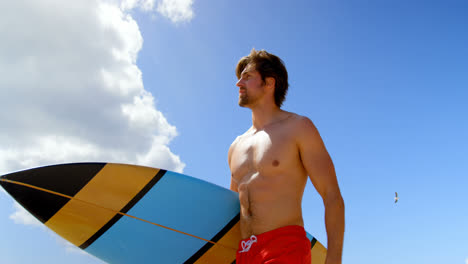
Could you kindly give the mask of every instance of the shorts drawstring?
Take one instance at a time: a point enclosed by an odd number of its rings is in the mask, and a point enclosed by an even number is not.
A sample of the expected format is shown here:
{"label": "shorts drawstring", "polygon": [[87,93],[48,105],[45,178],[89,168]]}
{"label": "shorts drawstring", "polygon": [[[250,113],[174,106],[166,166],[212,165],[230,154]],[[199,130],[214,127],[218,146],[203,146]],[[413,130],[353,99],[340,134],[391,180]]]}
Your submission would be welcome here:
{"label": "shorts drawstring", "polygon": [[238,252],[241,253],[248,252],[250,249],[252,245],[252,244],[257,242],[257,237],[254,235],[252,235],[248,241],[242,241],[241,243],[242,249],[243,250]]}

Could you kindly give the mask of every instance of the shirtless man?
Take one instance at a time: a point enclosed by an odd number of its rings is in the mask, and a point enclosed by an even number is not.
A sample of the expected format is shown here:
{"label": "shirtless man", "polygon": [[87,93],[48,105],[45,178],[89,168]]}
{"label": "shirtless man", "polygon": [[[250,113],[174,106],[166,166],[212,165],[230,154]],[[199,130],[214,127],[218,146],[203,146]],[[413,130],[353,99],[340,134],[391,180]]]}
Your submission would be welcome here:
{"label": "shirtless man", "polygon": [[328,242],[326,264],[336,264],[341,263],[344,229],[344,204],[337,181],[332,161],[315,126],[308,118],[280,109],[288,88],[288,74],[281,59],[263,50],[259,51],[252,50],[250,54],[240,60],[236,68],[236,74],[239,80],[236,84],[239,88],[239,105],[252,110],[252,127],[234,141],[229,149],[228,160],[232,175],[230,189],[239,193],[241,209],[240,227],[242,236],[236,258],[236,263],[310,263],[310,242],[305,235],[301,204],[304,190],[308,177],[323,199],[325,211],[325,220]]}

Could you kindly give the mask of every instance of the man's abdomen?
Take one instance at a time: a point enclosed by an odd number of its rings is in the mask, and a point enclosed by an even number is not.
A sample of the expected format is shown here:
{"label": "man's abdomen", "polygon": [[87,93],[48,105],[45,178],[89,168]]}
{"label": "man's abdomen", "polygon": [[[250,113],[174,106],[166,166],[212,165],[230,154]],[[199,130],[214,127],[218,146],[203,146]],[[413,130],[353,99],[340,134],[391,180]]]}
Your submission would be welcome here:
{"label": "man's abdomen", "polygon": [[246,185],[239,188],[239,197],[241,205],[241,220],[240,224],[242,237],[245,238],[267,232],[278,228],[290,225],[296,225],[303,226],[301,203],[302,199],[302,192],[294,191],[292,187],[276,188],[265,186]]}

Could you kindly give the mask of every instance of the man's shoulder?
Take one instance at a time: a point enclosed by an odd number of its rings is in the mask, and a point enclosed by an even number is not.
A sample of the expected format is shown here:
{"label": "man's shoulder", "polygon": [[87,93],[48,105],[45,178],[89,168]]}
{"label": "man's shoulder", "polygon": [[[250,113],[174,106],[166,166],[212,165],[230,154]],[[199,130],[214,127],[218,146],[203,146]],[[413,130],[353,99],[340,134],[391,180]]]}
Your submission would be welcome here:
{"label": "man's shoulder", "polygon": [[253,133],[254,135],[254,130],[253,126],[251,127],[242,134],[237,136],[235,140],[234,141],[234,142],[242,140],[244,138],[251,136]]}
{"label": "man's shoulder", "polygon": [[250,128],[242,134],[237,136],[234,140],[231,145],[231,149],[234,146],[245,137],[250,134],[251,134],[252,127]]}
{"label": "man's shoulder", "polygon": [[237,144],[239,142],[241,135],[240,135],[238,136],[237,136],[231,144],[231,148]]}
{"label": "man's shoulder", "polygon": [[315,126],[312,121],[311,119],[306,116],[305,116],[290,112],[291,113],[289,113],[291,117],[290,120],[290,125],[292,125],[294,129],[299,129],[297,130],[306,129],[310,129],[311,127],[315,128]]}
{"label": "man's shoulder", "polygon": [[305,140],[319,140],[320,136],[318,131],[315,125],[311,119],[309,117],[293,113],[292,112],[292,117],[288,129],[292,134],[293,132],[293,137],[300,141]]}

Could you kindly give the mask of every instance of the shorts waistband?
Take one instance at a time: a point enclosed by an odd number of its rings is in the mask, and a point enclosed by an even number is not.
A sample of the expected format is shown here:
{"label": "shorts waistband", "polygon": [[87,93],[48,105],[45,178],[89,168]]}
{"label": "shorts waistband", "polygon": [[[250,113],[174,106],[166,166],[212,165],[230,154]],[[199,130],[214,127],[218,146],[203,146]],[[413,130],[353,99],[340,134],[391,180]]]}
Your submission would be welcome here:
{"label": "shorts waistband", "polygon": [[291,239],[295,240],[299,239],[308,241],[304,227],[297,225],[290,225],[292,226],[287,226],[276,229],[257,235],[253,235],[249,238],[245,239],[239,241],[239,249],[238,253],[242,253],[249,252],[252,246],[256,248],[257,247],[268,243],[277,239],[283,240],[284,239],[291,240]]}
{"label": "shorts waistband", "polygon": [[[280,236],[290,235],[297,236],[306,236],[306,232],[304,228],[304,227],[297,225],[290,225],[292,226],[287,226],[278,228],[267,232],[256,235],[254,235],[256,238],[258,242],[265,241],[267,241],[273,238],[276,238]],[[247,238],[240,241],[247,241],[251,240],[251,238]]]}

